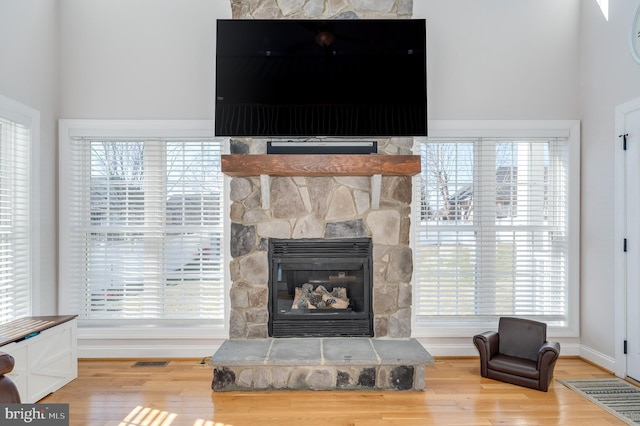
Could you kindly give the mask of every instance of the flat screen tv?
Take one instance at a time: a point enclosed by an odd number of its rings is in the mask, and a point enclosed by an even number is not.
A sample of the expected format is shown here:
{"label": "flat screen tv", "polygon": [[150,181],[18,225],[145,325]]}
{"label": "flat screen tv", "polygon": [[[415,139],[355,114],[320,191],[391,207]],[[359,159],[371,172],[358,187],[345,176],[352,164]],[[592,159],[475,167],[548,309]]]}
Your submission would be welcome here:
{"label": "flat screen tv", "polygon": [[215,134],[219,136],[269,137],[278,138],[427,136],[426,40],[426,25],[423,19],[374,20],[360,19],[338,20],[230,20],[217,20]]}

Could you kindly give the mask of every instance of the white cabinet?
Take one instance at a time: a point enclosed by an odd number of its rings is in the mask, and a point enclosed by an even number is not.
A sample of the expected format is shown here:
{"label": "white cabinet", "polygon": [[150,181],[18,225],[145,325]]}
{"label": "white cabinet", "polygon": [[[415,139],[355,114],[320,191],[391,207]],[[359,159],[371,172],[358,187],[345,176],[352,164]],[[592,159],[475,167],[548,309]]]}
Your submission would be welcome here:
{"label": "white cabinet", "polygon": [[41,331],[35,336],[0,346],[0,351],[11,354],[15,360],[14,370],[8,375],[17,385],[23,403],[34,403],[68,383],[77,377],[77,320],[74,318]]}

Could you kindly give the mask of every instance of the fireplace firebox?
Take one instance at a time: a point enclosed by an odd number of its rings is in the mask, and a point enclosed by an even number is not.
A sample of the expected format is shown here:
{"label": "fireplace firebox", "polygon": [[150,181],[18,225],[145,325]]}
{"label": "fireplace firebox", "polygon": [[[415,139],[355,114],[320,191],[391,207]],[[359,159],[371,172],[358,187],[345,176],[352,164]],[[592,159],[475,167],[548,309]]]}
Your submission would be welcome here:
{"label": "fireplace firebox", "polygon": [[328,239],[272,239],[269,242],[269,316],[268,328],[270,337],[314,337],[373,336],[372,287],[372,242],[370,238]]}

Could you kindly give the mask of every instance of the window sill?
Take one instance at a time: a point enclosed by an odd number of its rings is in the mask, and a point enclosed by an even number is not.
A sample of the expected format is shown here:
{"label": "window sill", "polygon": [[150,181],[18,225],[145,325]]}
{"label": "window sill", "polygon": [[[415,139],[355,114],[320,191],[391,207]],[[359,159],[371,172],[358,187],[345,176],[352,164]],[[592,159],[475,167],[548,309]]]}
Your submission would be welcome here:
{"label": "window sill", "polygon": [[165,324],[166,325],[148,325],[122,324],[94,325],[88,324],[79,324],[78,329],[78,339],[120,340],[139,339],[145,340],[158,339],[181,339],[183,340],[228,338],[228,331],[224,325],[201,325],[195,324],[178,326]]}
{"label": "window sill", "polygon": [[[490,330],[497,330],[498,325],[497,322],[480,322],[476,323],[470,322],[448,323],[437,323],[424,321],[420,321],[413,325],[412,337],[417,338],[470,338],[475,335]],[[549,325],[547,331],[547,336],[555,338],[560,337],[579,337],[579,331],[574,329],[568,325]]]}

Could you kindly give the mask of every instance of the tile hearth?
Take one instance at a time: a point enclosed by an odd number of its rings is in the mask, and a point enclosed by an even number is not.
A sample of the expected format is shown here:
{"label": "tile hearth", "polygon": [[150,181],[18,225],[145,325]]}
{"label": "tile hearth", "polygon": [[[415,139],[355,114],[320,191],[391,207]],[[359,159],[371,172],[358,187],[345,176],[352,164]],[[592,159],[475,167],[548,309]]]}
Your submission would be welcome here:
{"label": "tile hearth", "polygon": [[351,337],[347,338],[282,338],[226,340],[212,357],[209,364],[214,367],[212,387],[215,391],[292,389],[325,390],[367,390],[423,390],[425,386],[425,367],[434,362],[432,357],[416,339],[380,339]]}

